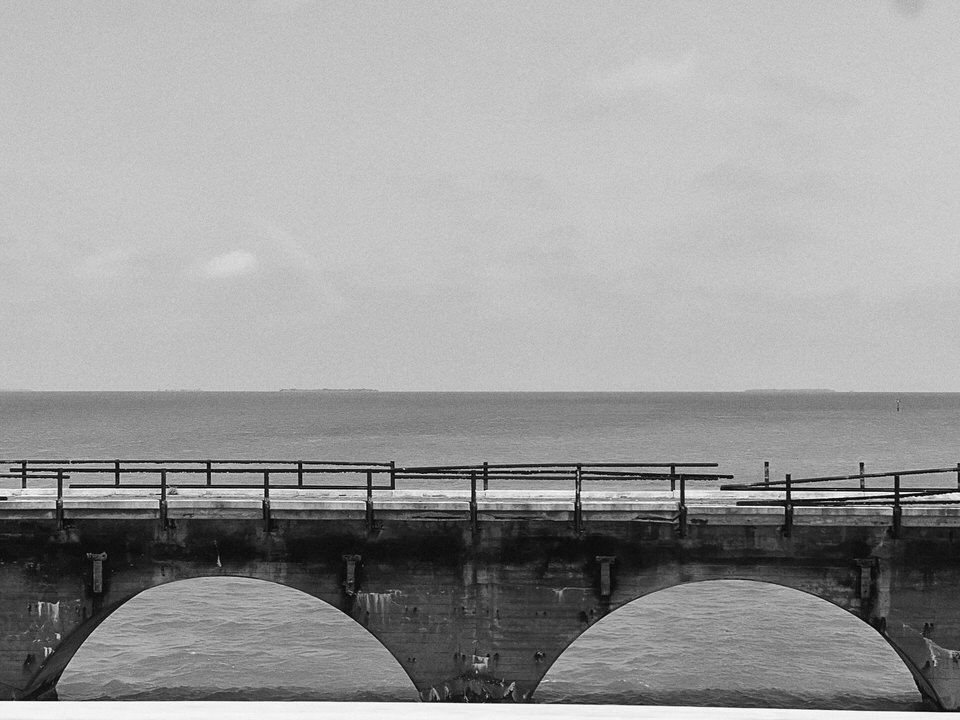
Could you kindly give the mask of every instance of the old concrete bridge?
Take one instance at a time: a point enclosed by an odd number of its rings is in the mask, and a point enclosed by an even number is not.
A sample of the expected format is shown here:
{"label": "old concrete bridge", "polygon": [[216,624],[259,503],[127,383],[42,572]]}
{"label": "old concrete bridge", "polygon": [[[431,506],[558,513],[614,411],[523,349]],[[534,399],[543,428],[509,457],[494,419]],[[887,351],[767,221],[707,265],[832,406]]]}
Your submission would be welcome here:
{"label": "old concrete bridge", "polygon": [[[118,607],[145,589],[186,578],[225,575],[263,579],[295,588],[329,603],[362,625],[394,655],[426,700],[484,699],[526,701],[564,648],[593,623],[631,600],[678,584],[717,579],[744,579],[784,585],[820,597],[854,614],[883,636],[903,659],[924,698],[936,708],[960,708],[960,506],[943,499],[950,488],[901,487],[901,481],[954,468],[833,478],[832,486],[800,480],[719,488],[691,481],[724,477],[703,472],[706,465],[582,465],[397,468],[390,464],[43,461],[4,462],[7,489],[0,489],[0,695],[6,699],[53,698],[59,677],[86,637]],[[397,480],[423,485],[418,489],[397,490]]]}

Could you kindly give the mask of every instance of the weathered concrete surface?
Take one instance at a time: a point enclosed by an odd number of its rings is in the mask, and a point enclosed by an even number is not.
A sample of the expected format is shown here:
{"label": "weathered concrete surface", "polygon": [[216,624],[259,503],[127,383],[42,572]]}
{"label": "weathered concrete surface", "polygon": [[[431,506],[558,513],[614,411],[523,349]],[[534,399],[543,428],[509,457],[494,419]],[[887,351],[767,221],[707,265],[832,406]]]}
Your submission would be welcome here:
{"label": "weathered concrete surface", "polygon": [[362,624],[390,650],[413,680],[424,700],[477,698],[525,701],[566,646],[595,621],[638,597],[682,583],[716,579],[742,579],[776,583],[811,593],[852,612],[883,634],[906,661],[923,695],[938,707],[960,707],[960,506],[905,509],[899,538],[893,538],[891,509],[882,507],[796,508],[790,537],[784,535],[782,508],[735,507],[736,497],[709,491],[689,492],[685,536],[678,533],[678,502],[672,493],[583,493],[583,532],[575,532],[570,493],[487,492],[479,495],[477,528],[470,521],[469,497],[464,493],[377,493],[373,529],[368,528],[364,496],[345,492],[272,494],[270,529],[265,528],[259,491],[182,490],[168,498],[168,528],[161,527],[157,498],[129,492],[73,492],[64,502],[64,529],[57,531],[54,499],[48,492],[3,490],[0,505],[0,696],[32,699],[52,692],[62,671],[87,636],[115,609],[144,589],[181,579],[215,575],[246,576],[284,584],[324,600]]}

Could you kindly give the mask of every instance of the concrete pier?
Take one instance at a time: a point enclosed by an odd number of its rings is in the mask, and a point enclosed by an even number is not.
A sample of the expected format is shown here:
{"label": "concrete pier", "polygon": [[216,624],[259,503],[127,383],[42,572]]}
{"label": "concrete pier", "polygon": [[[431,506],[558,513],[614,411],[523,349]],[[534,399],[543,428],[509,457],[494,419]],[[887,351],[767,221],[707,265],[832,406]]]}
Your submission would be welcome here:
{"label": "concrete pier", "polygon": [[272,490],[267,506],[260,489],[171,488],[162,512],[155,491],[119,488],[71,490],[58,509],[55,489],[0,489],[0,695],[13,700],[54,694],[58,678],[86,637],[119,606],[144,589],[182,579],[215,575],[243,576],[278,582],[322,599],[358,621],[397,658],[425,700],[525,701],[566,646],[593,623],[636,598],[677,584],[714,579],[742,579],[780,584],[813,594],[853,613],[888,640],[911,671],[923,696],[936,708],[960,707],[960,505],[904,505],[897,538],[892,531],[893,509],[884,505],[798,506],[792,509],[790,532],[786,532],[784,507],[736,505],[750,494],[688,488],[682,503],[679,491],[582,492],[579,520],[570,491],[477,491],[474,508],[470,491],[380,490],[370,503],[363,490]]}

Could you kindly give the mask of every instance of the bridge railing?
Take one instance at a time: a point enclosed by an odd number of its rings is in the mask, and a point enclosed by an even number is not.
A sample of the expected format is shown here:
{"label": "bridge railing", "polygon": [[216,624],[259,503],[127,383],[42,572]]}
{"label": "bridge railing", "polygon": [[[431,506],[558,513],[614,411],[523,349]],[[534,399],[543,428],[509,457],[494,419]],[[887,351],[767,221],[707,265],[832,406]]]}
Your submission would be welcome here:
{"label": "bridge railing", "polygon": [[[51,479],[61,472],[64,479],[89,478],[86,482],[71,482],[69,486],[75,488],[115,488],[160,489],[166,484],[172,484],[175,477],[177,487],[196,487],[238,489],[256,487],[262,479],[266,487],[308,489],[360,489],[372,484],[374,489],[395,489],[393,462],[302,461],[280,460],[205,460],[183,459],[139,460],[73,460],[37,459],[33,460],[0,460],[0,466],[8,468],[0,477],[19,479],[23,488],[27,488],[30,481]],[[337,477],[341,482],[318,482],[318,478]],[[132,481],[146,476],[153,480]],[[372,483],[375,476],[383,479],[378,483]]]}
{"label": "bridge railing", "polygon": [[476,526],[478,515],[478,482],[486,491],[492,483],[520,482],[527,486],[537,483],[563,484],[572,483],[574,525],[578,532],[583,527],[582,489],[585,482],[669,481],[671,491],[680,490],[679,515],[680,533],[684,533],[686,512],[686,486],[688,481],[730,479],[734,476],[702,471],[718,467],[716,463],[539,463],[420,466],[397,467],[395,462],[347,462],[271,460],[91,460],[35,459],[31,460],[0,460],[0,479],[14,479],[25,489],[31,482],[49,487],[55,480],[58,527],[63,526],[63,503],[65,482],[71,488],[147,489],[159,491],[160,520],[166,525],[168,496],[177,488],[250,489],[261,487],[265,528],[270,526],[270,489],[323,490],[366,490],[367,524],[373,526],[373,491],[396,489],[398,481],[438,481],[444,485],[462,489],[469,480],[471,519]]}
{"label": "bridge railing", "polygon": [[[44,485],[56,480],[56,518],[58,528],[62,529],[64,520],[64,482],[78,476],[89,477],[90,482],[70,482],[69,488],[151,489],[159,491],[159,513],[162,526],[167,527],[168,497],[176,488],[253,489],[262,488],[262,502],[264,526],[267,531],[271,527],[270,505],[270,489],[327,490],[366,489],[368,523],[372,524],[373,490],[391,490],[396,488],[395,463],[391,462],[204,460],[39,460],[0,461],[0,467],[7,467],[7,472],[0,473],[0,478],[19,480],[23,490],[32,480]],[[336,477],[340,482],[318,482],[317,478]]]}
{"label": "bridge railing", "polygon": [[[774,499],[751,499],[736,502],[742,506],[782,506],[784,510],[784,533],[789,536],[792,529],[794,506],[839,506],[846,505],[891,506],[893,536],[898,537],[902,527],[902,505],[925,504],[960,504],[960,463],[950,467],[918,469],[866,473],[862,461],[857,474],[794,478],[788,472],[783,481],[770,481],[765,463],[765,481],[721,485],[721,490],[739,492],[777,492],[783,495]],[[949,478],[949,484],[928,485],[930,476],[936,476],[938,480],[945,475],[954,476]],[[948,500],[942,496],[954,496]]]}
{"label": "bridge railing", "polygon": [[396,468],[397,480],[436,480],[461,483],[469,479],[471,492],[470,507],[471,521],[476,527],[478,515],[477,492],[479,482],[484,490],[488,490],[491,482],[518,481],[528,484],[536,482],[558,484],[572,483],[574,492],[573,505],[573,520],[575,532],[581,532],[583,525],[582,491],[584,482],[669,481],[671,491],[680,490],[678,524],[680,535],[686,534],[686,483],[692,480],[715,481],[721,479],[732,479],[732,475],[692,471],[719,467],[717,463],[693,463],[667,462],[663,463],[559,463],[551,464],[537,463],[428,466]]}

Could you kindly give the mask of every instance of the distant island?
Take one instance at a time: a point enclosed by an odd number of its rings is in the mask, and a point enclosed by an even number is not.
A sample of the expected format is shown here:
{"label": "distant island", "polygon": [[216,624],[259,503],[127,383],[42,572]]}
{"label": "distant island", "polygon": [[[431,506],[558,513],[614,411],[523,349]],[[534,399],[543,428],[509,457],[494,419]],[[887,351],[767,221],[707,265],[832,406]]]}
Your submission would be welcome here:
{"label": "distant island", "polygon": [[832,389],[822,388],[812,388],[784,389],[772,388],[768,389],[763,388],[759,389],[746,389],[741,392],[751,394],[808,394],[833,393],[837,391]]}
{"label": "distant island", "polygon": [[374,393],[379,391],[375,389],[365,388],[281,388],[280,392],[315,393]]}

